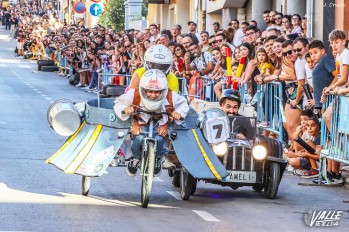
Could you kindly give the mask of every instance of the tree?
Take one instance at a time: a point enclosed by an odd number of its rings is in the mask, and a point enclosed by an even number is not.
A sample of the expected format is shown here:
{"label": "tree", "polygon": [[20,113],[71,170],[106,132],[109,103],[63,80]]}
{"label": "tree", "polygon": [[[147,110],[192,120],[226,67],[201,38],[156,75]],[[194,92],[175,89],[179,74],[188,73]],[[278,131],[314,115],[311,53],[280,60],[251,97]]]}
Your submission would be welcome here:
{"label": "tree", "polygon": [[125,27],[125,15],[124,4],[124,0],[109,0],[106,4],[106,10],[99,19],[99,23],[103,25],[104,26],[110,25],[117,31],[123,31]]}

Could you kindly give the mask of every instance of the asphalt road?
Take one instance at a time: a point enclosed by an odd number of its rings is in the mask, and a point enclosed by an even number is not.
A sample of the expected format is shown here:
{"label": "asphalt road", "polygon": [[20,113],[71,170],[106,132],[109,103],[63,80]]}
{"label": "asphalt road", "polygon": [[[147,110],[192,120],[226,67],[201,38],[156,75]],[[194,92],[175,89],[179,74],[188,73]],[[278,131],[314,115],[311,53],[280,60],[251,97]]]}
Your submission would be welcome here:
{"label": "asphalt road", "polygon": [[[307,231],[311,230],[324,231],[329,229],[335,231],[349,231],[349,205],[342,200],[349,200],[348,190],[343,187],[329,188],[297,185],[301,182],[307,183],[311,182],[294,176],[290,172],[286,172],[281,182],[278,197],[274,200],[265,199],[262,193],[256,193],[250,188],[246,187],[235,190],[225,187],[199,182],[196,194],[187,201],[180,200],[177,188],[172,186],[166,171],[155,180],[149,208],[145,209],[139,207],[141,183],[141,177],[128,177],[124,168],[108,168],[108,174],[92,180],[92,186],[88,197],[81,196],[81,176],[67,175],[51,165],[45,164],[45,160],[55,152],[65,140],[49,128],[46,118],[47,109],[55,99],[68,98],[78,102],[94,98],[94,94],[85,92],[68,84],[68,79],[54,73],[38,72],[36,62],[15,58],[13,51],[16,43],[15,39],[10,39],[7,32],[0,26],[0,196],[0,231],[252,231]],[[337,228],[309,228],[304,222],[304,214],[309,209],[318,210],[332,209],[345,211]]]}

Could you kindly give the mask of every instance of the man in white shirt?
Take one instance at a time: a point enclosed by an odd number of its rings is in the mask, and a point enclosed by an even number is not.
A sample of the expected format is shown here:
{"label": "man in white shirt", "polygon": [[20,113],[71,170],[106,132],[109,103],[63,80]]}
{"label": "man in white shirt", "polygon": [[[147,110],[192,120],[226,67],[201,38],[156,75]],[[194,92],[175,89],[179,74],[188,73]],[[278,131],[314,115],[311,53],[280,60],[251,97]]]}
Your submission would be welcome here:
{"label": "man in white shirt", "polygon": [[[304,90],[302,86],[305,82],[307,77],[306,72],[306,67],[305,69],[306,63],[305,56],[307,52],[306,46],[308,45],[308,40],[305,38],[298,38],[294,41],[294,45],[293,49],[296,53],[298,57],[295,63],[295,69],[296,75],[298,82],[298,86],[297,95],[295,99],[290,102],[291,107],[292,106],[296,106],[302,99],[304,94]],[[307,103],[307,100],[303,102]]]}
{"label": "man in white shirt", "polygon": [[160,34],[158,30],[158,28],[156,24],[152,24],[149,26],[150,32],[151,37],[149,38],[150,42],[154,42],[158,39],[160,38]]}
{"label": "man in white shirt", "polygon": [[188,28],[189,32],[187,33],[194,34],[196,36],[199,42],[199,44],[201,44],[201,42],[202,44],[200,35],[201,34],[197,33],[196,29],[197,31],[197,24],[193,21],[189,21],[188,24]]}
{"label": "man in white shirt", "polygon": [[240,29],[239,21],[237,19],[233,19],[235,20],[232,20],[232,27],[235,31],[233,42],[233,43],[235,47],[239,46],[242,42],[242,39],[245,34],[241,28]]}

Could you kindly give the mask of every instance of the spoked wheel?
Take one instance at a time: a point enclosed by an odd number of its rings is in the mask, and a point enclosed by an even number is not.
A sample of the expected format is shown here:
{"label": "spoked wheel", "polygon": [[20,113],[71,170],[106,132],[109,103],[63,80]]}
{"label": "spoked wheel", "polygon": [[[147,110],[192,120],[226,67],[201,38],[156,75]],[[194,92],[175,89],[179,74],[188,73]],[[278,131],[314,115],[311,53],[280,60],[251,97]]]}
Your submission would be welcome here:
{"label": "spoked wheel", "polygon": [[196,190],[196,184],[197,182],[195,178],[183,168],[182,168],[180,172],[180,192],[182,200],[188,200],[190,197],[190,195],[194,194]]}
{"label": "spoked wheel", "polygon": [[266,178],[267,178],[267,182],[266,186],[264,190],[264,194],[266,198],[271,199],[275,199],[275,198],[277,194],[280,181],[280,165],[279,163],[271,162],[268,174]]}
{"label": "spoked wheel", "polygon": [[82,195],[87,196],[89,192],[91,184],[91,178],[92,177],[82,176]]}
{"label": "spoked wheel", "polygon": [[145,209],[148,205],[151,191],[154,172],[155,161],[155,157],[154,144],[152,143],[148,143],[148,154],[143,156],[142,164],[141,169],[142,179],[141,200],[141,206]]}

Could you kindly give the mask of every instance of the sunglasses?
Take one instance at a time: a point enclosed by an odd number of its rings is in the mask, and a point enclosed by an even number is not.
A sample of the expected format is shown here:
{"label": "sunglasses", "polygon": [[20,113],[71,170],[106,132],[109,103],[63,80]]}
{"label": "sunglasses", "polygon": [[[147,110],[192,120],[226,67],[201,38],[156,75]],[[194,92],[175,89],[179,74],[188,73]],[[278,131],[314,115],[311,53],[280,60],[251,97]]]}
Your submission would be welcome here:
{"label": "sunglasses", "polygon": [[125,46],[125,48],[130,48],[131,46],[130,44],[129,46]]}
{"label": "sunglasses", "polygon": [[212,42],[208,44],[211,46],[213,46],[211,45],[218,43],[216,41],[212,41]]}
{"label": "sunglasses", "polygon": [[294,50],[290,50],[281,54],[286,57],[288,55],[292,55],[293,51]]}
{"label": "sunglasses", "polygon": [[297,53],[301,52],[302,50],[302,48],[298,48],[300,49],[294,49],[293,51]]}
{"label": "sunglasses", "polygon": [[223,39],[219,39],[221,40],[216,40],[216,43],[220,43],[223,42]]}

